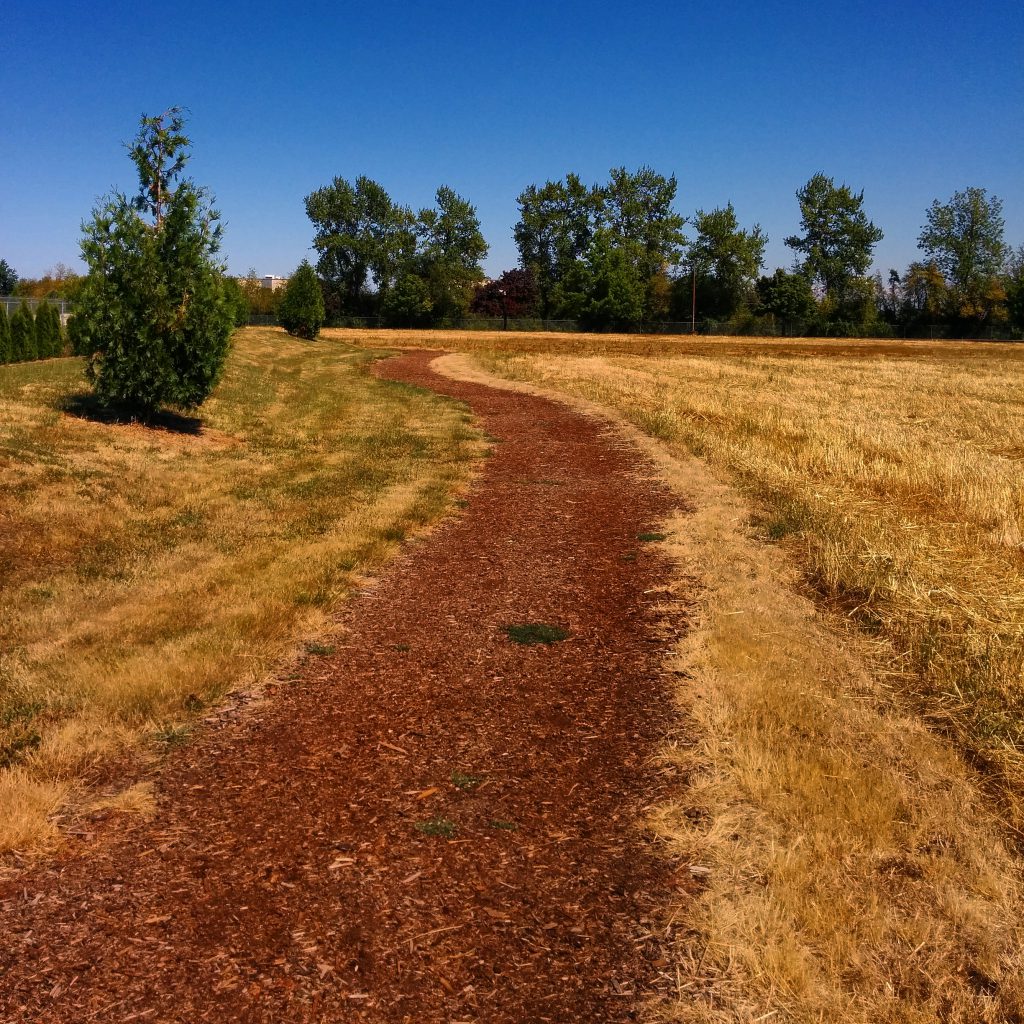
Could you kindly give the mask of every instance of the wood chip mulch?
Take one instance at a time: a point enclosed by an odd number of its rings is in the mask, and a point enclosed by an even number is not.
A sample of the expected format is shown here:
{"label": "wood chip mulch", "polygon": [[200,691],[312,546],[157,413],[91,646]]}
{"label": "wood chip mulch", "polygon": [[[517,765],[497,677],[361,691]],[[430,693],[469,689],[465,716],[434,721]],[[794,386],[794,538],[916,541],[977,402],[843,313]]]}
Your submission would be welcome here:
{"label": "wood chip mulch", "polygon": [[[660,965],[647,923],[669,900],[670,870],[636,825],[641,809],[661,794],[650,759],[671,715],[655,606],[671,568],[638,534],[654,529],[673,504],[637,451],[601,424],[549,400],[441,378],[430,370],[431,353],[416,351],[377,365],[379,373],[464,400],[496,443],[461,512],[405,551],[380,580],[344,605],[338,647],[277,680],[261,703],[208,723],[156,772],[160,813],[149,823],[115,815],[56,858],[0,884],[0,1021],[7,1022],[488,1022],[635,1021]],[[514,644],[505,627],[519,624],[557,625],[568,635],[554,643]]]}

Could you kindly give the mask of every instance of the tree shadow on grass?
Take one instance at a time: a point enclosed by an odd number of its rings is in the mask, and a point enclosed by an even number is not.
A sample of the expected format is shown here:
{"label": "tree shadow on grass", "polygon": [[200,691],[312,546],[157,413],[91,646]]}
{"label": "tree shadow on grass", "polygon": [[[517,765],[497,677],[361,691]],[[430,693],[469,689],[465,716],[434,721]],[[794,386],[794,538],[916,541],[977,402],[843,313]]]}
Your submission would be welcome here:
{"label": "tree shadow on grass", "polygon": [[180,435],[201,436],[205,424],[201,418],[165,410],[146,413],[137,409],[104,405],[92,393],[80,392],[65,397],[57,404],[59,410],[73,417],[109,425],[136,425]]}

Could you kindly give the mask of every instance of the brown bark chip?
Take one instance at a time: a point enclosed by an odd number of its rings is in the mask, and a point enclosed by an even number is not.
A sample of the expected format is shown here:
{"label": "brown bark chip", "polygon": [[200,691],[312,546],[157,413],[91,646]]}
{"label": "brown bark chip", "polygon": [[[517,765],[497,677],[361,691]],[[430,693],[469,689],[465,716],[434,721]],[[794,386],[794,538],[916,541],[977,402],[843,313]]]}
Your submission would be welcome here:
{"label": "brown bark chip", "polygon": [[[659,669],[652,588],[667,580],[668,566],[637,534],[653,527],[671,505],[636,451],[594,421],[548,400],[440,378],[428,368],[433,354],[420,351],[381,363],[379,373],[465,400],[496,443],[462,513],[409,549],[384,578],[344,606],[339,646],[272,687],[267,701],[207,729],[159,772],[160,811],[155,821],[110,826],[59,859],[0,887],[0,1021],[311,1022],[576,1022],[633,1020],[652,974],[639,923],[664,896],[666,873],[636,826],[637,810],[656,796],[646,764],[666,723],[667,697]],[[504,627],[525,622],[560,626],[569,636],[553,644],[516,645]]]}

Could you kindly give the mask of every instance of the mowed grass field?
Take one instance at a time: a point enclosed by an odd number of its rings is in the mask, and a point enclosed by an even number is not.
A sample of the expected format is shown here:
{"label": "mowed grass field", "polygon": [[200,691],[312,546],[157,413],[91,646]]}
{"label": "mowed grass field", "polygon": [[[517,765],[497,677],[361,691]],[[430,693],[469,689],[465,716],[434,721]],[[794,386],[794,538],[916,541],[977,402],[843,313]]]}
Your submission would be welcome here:
{"label": "mowed grass field", "polygon": [[467,479],[481,445],[465,411],[432,395],[374,379],[366,370],[372,355],[340,342],[298,342],[276,329],[238,331],[224,380],[196,421],[168,418],[153,426],[106,422],[87,416],[81,361],[69,359],[0,368],[0,809],[0,852],[39,849],[57,836],[54,815],[115,756],[128,751],[159,749],[184,737],[191,721],[231,689],[254,685],[280,661],[331,629],[332,611],[363,573],[382,563],[408,533],[438,518]]}
{"label": "mowed grass field", "polygon": [[697,904],[686,901],[665,917],[689,922],[674,963],[679,999],[662,1014],[676,1021],[992,1022],[1024,1020],[1024,901],[1022,897],[1024,762],[1024,346],[608,336],[336,332],[359,345],[409,344],[469,353],[468,367],[610,411],[636,428],[668,481],[695,509],[667,525],[669,551],[681,560],[677,591],[665,598],[669,617],[676,599],[695,626],[678,651],[680,729],[663,754],[687,779],[688,791],[653,811],[649,825],[682,861],[702,864],[706,887]]}

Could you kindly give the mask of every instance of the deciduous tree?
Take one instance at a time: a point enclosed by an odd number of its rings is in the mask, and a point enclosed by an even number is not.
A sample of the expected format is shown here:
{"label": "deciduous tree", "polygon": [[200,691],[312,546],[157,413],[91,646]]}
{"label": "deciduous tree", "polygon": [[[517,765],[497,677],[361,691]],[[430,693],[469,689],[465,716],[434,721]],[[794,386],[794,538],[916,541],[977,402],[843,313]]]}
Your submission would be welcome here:
{"label": "deciduous tree", "polygon": [[762,310],[773,316],[783,324],[805,324],[817,314],[817,304],[810,282],[804,275],[791,273],[779,267],[771,276],[761,277],[758,281],[756,287]]}
{"label": "deciduous tree", "polygon": [[552,314],[552,292],[587,251],[596,228],[597,209],[599,204],[598,190],[585,186],[576,174],[568,174],[564,181],[548,182],[541,186],[530,185],[517,197],[521,216],[514,229],[514,236],[520,255],[520,265],[534,274],[539,294],[541,315],[546,318]]}
{"label": "deciduous tree", "polygon": [[539,298],[535,278],[531,270],[525,269],[514,269],[503,272],[499,278],[477,287],[471,306],[471,312],[480,316],[491,317],[531,318],[537,316]]}
{"label": "deciduous tree", "polygon": [[458,321],[464,317],[472,300],[474,287],[483,279],[482,261],[488,252],[488,246],[483,237],[476,211],[470,202],[445,185],[436,190],[436,207],[421,210],[417,218],[417,232],[420,244],[416,260],[420,276],[427,284],[434,321]]}
{"label": "deciduous tree", "polygon": [[632,173],[623,167],[611,169],[609,181],[598,189],[598,225],[606,229],[612,247],[623,251],[634,263],[637,274],[646,282],[661,271],[674,267],[680,262],[686,240],[682,230],[686,219],[673,210],[677,189],[677,181],[674,175],[666,177],[645,166]]}
{"label": "deciduous tree", "polygon": [[90,353],[86,373],[101,401],[145,414],[162,406],[193,407],[203,403],[220,379],[232,331],[232,312],[224,298],[221,266],[215,259],[222,231],[208,191],[181,176],[190,154],[181,111],[174,107],[157,117],[143,117],[130,153],[139,175],[138,191],[131,199],[119,191],[102,201],[83,228],[82,255],[90,270],[76,308],[76,345]]}
{"label": "deciduous tree", "polygon": [[697,271],[698,307],[703,315],[728,317],[734,314],[752,295],[757,276],[763,263],[763,255],[768,239],[757,224],[749,231],[740,229],[732,202],[709,212],[698,210],[693,221],[697,234],[688,251],[688,260]]}
{"label": "deciduous tree", "polygon": [[1008,320],[1016,329],[1024,329],[1024,244],[1012,252],[1007,260],[1005,286]]}
{"label": "deciduous tree", "polygon": [[950,288],[951,310],[954,319],[965,321],[983,321],[992,319],[1005,296],[999,277],[1006,256],[1001,200],[995,196],[989,197],[985,189],[971,187],[954,194],[948,202],[933,201],[918,241],[929,262],[941,272]]}
{"label": "deciduous tree", "polygon": [[[382,185],[362,175],[353,184],[340,177],[305,198],[306,213],[315,227],[314,246],[319,254],[317,269],[327,291],[332,314],[357,315],[365,313],[373,301],[380,301],[413,256],[416,244],[415,219],[410,209],[394,203]],[[377,292],[376,300],[369,299],[371,281]]]}
{"label": "deciduous tree", "polygon": [[883,232],[869,220],[863,210],[863,192],[855,193],[846,185],[836,186],[833,179],[818,172],[796,194],[800,208],[803,234],[786,237],[785,243],[798,254],[800,270],[811,280],[820,284],[836,315],[843,316],[848,287],[855,278],[864,277],[871,263],[874,246],[883,238]]}

